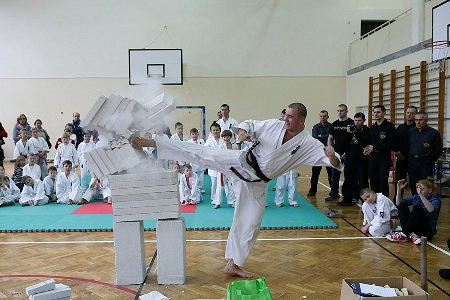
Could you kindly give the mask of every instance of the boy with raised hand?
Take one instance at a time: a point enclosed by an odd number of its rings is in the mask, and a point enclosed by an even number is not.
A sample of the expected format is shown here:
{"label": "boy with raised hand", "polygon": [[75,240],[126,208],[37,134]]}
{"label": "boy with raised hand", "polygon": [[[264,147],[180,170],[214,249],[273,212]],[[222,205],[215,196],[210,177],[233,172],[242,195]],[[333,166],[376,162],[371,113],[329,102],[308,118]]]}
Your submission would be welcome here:
{"label": "boy with raised hand", "polygon": [[72,163],[69,159],[63,162],[63,172],[59,173],[56,179],[56,189],[57,203],[66,204],[70,205],[74,203],[78,203],[80,201],[81,193],[80,183],[77,175],[72,172]]}
{"label": "boy with raised hand", "polygon": [[38,179],[34,179],[29,176],[23,176],[22,182],[23,180],[24,185],[19,202],[23,206],[35,206],[48,203],[48,198],[45,194],[43,183]]}
{"label": "boy with raised hand", "polygon": [[56,190],[56,182],[57,170],[55,166],[50,166],[48,170],[49,174],[45,177],[43,181],[45,193],[48,198],[49,198],[49,202],[55,202],[57,201]]}

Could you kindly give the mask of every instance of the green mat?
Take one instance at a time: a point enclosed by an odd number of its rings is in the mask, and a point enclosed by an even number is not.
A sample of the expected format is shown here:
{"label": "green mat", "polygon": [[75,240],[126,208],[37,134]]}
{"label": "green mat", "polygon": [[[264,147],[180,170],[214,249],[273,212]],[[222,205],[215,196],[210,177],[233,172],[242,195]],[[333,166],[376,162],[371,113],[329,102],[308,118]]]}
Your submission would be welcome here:
{"label": "green mat", "polygon": [[[17,204],[13,206],[0,207],[0,232],[28,232],[51,231],[112,231],[113,221],[112,215],[104,214],[70,214],[81,206],[76,205],[67,205],[51,203],[46,205],[34,207],[22,207]],[[337,224],[327,217],[301,195],[297,194],[298,207],[289,206],[286,198],[284,207],[277,208],[273,201],[275,192],[271,191],[276,182],[272,180],[268,186],[267,199],[268,206],[265,211],[262,223],[262,229],[285,229],[308,228],[337,228]],[[223,203],[220,209],[212,209],[209,189],[206,188],[206,192],[203,196],[203,201],[197,205],[195,213],[183,213],[186,223],[186,229],[191,230],[206,230],[229,229],[232,222],[234,209]],[[156,226],[156,220],[144,221],[144,229],[149,230],[154,230]],[[210,179],[205,174],[205,188],[210,186]]]}

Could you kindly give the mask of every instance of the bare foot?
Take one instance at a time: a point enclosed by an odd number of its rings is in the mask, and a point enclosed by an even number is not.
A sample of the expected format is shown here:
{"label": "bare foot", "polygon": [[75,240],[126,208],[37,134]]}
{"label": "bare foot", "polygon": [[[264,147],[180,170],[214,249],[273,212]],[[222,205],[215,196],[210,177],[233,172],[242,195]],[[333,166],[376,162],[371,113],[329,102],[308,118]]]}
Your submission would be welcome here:
{"label": "bare foot", "polygon": [[243,270],[238,266],[236,265],[232,259],[230,259],[224,269],[224,271],[226,274],[243,277],[244,278],[252,278],[253,276],[252,274]]}

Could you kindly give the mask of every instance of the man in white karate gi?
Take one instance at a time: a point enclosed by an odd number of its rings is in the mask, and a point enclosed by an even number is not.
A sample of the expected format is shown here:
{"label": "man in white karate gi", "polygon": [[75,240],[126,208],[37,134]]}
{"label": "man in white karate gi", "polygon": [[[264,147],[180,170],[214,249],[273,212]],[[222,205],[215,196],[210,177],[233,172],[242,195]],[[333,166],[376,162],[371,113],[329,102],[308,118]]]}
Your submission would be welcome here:
{"label": "man in white karate gi", "polygon": [[343,170],[339,155],[335,153],[333,147],[329,146],[325,147],[321,142],[311,136],[305,129],[305,121],[307,113],[306,107],[300,103],[292,103],[288,107],[283,121],[274,119],[262,121],[246,120],[233,129],[238,135],[239,141],[253,140],[253,146],[247,151],[209,148],[194,144],[171,141],[150,140],[134,137],[131,142],[134,147],[158,147],[158,158],[171,158],[196,163],[223,173],[231,179],[236,198],[236,203],[232,227],[228,236],[225,257],[229,260],[223,271],[228,274],[244,277],[253,277],[250,273],[246,272],[242,268],[258,236],[266,201],[266,185],[271,178],[275,178],[289,170],[297,168],[301,165],[318,166],[330,166]]}

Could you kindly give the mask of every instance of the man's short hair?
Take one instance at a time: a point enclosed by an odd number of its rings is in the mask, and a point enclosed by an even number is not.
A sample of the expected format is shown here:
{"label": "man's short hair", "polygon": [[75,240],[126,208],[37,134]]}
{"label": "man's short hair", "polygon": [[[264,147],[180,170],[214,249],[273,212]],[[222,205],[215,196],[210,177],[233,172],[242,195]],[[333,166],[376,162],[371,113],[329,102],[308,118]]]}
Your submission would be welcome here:
{"label": "man's short hair", "polygon": [[328,116],[328,111],[326,110],[321,110],[320,113],[326,113]]}
{"label": "man's short hair", "polygon": [[221,133],[221,137],[227,136],[232,137],[232,132],[229,130],[225,130]]}
{"label": "man's short hair", "polygon": [[365,117],[364,113],[360,112],[357,112],[354,116],[354,118],[361,118],[365,121],[366,120]]}
{"label": "man's short hair", "polygon": [[72,162],[69,160],[65,160],[63,163],[63,167],[64,165],[68,165],[72,166]]}
{"label": "man's short hair", "polygon": [[196,128],[192,128],[190,131],[190,133],[194,133],[194,134],[198,133],[198,129]]}
{"label": "man's short hair", "polygon": [[373,110],[377,108],[380,108],[382,112],[386,112],[386,109],[384,105],[379,104],[375,106],[374,105]]}
{"label": "man's short hair", "polygon": [[57,172],[57,168],[54,166],[50,166],[48,169],[49,173],[51,171],[53,171]]}
{"label": "man's short hair", "polygon": [[291,103],[287,108],[296,109],[301,117],[305,117],[306,119],[307,114],[307,110],[305,106],[301,103]]}
{"label": "man's short hair", "polygon": [[427,113],[424,111],[420,111],[416,113],[416,117],[418,115],[422,115],[425,120],[428,120],[428,113]]}
{"label": "man's short hair", "polygon": [[410,108],[415,110],[417,114],[417,112],[418,110],[416,106],[412,105],[410,105],[406,108],[409,109],[410,109]]}
{"label": "man's short hair", "polygon": [[211,124],[210,129],[211,131],[212,127],[216,127],[219,128],[220,131],[221,129],[220,125],[216,122],[215,121]]}
{"label": "man's short hair", "polygon": [[348,108],[346,104],[339,104],[338,107],[345,108],[346,111],[348,111]]}
{"label": "man's short hair", "polygon": [[222,103],[221,108],[224,107],[226,107],[229,111],[230,109],[230,108],[228,104],[223,104]]}
{"label": "man's short hair", "polygon": [[180,122],[176,122],[175,124],[175,128],[180,127],[178,126],[182,126],[184,125]]}

